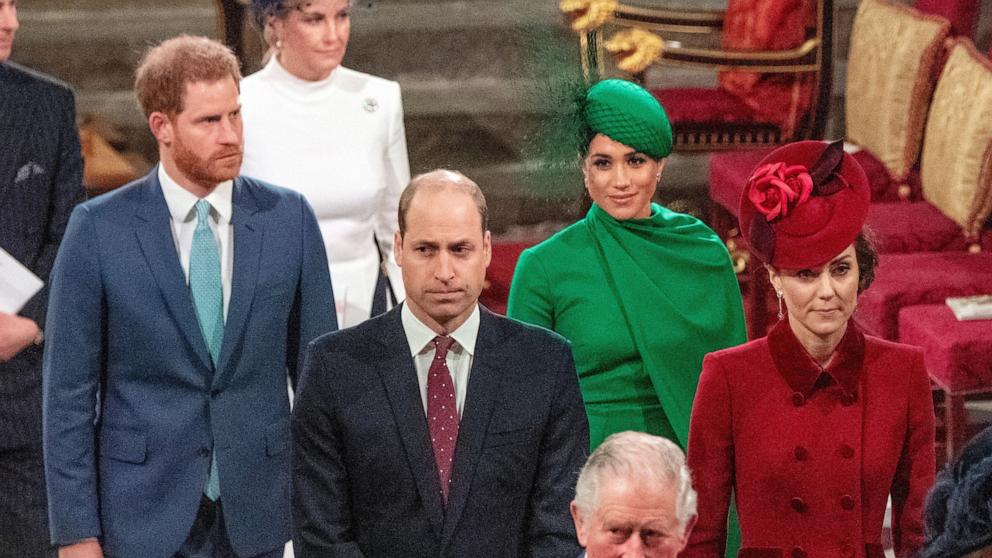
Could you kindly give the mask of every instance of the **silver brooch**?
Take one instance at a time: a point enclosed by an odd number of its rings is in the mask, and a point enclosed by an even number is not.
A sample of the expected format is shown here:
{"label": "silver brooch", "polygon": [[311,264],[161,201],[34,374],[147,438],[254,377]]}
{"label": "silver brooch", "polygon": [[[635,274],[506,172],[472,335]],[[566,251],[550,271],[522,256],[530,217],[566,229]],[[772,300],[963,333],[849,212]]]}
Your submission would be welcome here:
{"label": "silver brooch", "polygon": [[364,100],[363,107],[367,112],[371,113],[376,111],[379,107],[379,103],[375,98],[369,97]]}

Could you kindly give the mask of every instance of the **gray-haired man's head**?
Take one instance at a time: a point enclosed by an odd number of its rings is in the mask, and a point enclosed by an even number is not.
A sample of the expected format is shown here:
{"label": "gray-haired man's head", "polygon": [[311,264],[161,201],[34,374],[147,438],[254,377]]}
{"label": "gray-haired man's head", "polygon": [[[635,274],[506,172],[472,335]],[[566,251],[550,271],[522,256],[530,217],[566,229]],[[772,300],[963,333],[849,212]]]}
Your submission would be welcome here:
{"label": "gray-haired man's head", "polygon": [[675,443],[657,436],[629,431],[611,435],[592,453],[580,473],[571,509],[580,544],[586,548],[588,558],[640,557],[651,558],[675,558],[685,546],[696,517],[696,494],[691,485],[691,475],[685,464],[684,454]]}

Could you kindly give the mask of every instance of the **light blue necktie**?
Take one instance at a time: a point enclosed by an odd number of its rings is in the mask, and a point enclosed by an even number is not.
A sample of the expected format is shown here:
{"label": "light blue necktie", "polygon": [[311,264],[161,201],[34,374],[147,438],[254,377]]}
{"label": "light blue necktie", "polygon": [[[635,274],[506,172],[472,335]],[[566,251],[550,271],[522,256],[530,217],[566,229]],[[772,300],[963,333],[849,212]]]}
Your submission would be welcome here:
{"label": "light blue necktie", "polygon": [[[193,235],[189,265],[189,285],[199,324],[215,368],[220,355],[224,329],[223,296],[220,259],[218,244],[209,224],[211,206],[208,201],[200,199],[196,204],[197,225]],[[220,490],[216,459],[216,451],[213,451],[208,481],[204,491],[205,495],[212,500],[217,500],[220,495]]]}

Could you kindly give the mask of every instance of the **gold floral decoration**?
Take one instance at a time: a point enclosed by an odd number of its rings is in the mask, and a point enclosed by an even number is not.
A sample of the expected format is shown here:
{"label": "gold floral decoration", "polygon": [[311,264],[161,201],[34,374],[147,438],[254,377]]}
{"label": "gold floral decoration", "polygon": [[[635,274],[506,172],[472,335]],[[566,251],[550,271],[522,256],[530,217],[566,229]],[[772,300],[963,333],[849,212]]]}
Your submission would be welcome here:
{"label": "gold floral decoration", "polygon": [[571,27],[575,31],[581,33],[591,32],[611,19],[618,5],[618,0],[561,0],[559,6],[561,11],[569,18]]}
{"label": "gold floral decoration", "polygon": [[650,32],[637,28],[633,28],[617,33],[604,43],[604,48],[616,57],[618,69],[628,73],[635,74],[643,72],[662,55],[664,47],[662,38]]}

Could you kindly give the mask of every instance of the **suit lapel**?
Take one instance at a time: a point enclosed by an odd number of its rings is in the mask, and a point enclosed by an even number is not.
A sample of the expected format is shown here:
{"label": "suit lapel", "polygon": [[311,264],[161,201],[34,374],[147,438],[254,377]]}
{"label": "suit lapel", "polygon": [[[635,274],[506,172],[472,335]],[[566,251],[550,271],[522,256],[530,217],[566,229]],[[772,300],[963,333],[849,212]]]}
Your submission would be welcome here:
{"label": "suit lapel", "polygon": [[198,322],[171,231],[170,216],[157,175],[158,168],[156,166],[141,184],[141,198],[137,213],[136,234],[143,253],[155,280],[173,316],[193,350],[209,370],[214,368]]}
{"label": "suit lapel", "polygon": [[384,354],[392,355],[382,361],[379,371],[387,393],[396,422],[418,490],[426,512],[436,534],[440,539],[444,522],[444,511],[440,494],[440,487],[419,386],[415,367],[401,321],[401,306],[397,306],[383,318],[383,335],[378,339],[386,348]]}
{"label": "suit lapel", "polygon": [[469,380],[468,388],[455,451],[452,479],[442,537],[442,549],[448,544],[467,501],[488,428],[501,378],[498,351],[502,338],[497,321],[486,309],[480,306],[480,323],[476,349]]}
{"label": "suit lapel", "polygon": [[261,244],[264,227],[256,215],[258,208],[255,198],[248,192],[243,180],[239,176],[234,182],[232,193],[232,210],[231,225],[233,237],[233,263],[231,293],[218,369],[214,377],[214,384],[218,383],[218,377],[224,375],[233,351],[243,334],[249,311],[254,295],[260,260]]}

